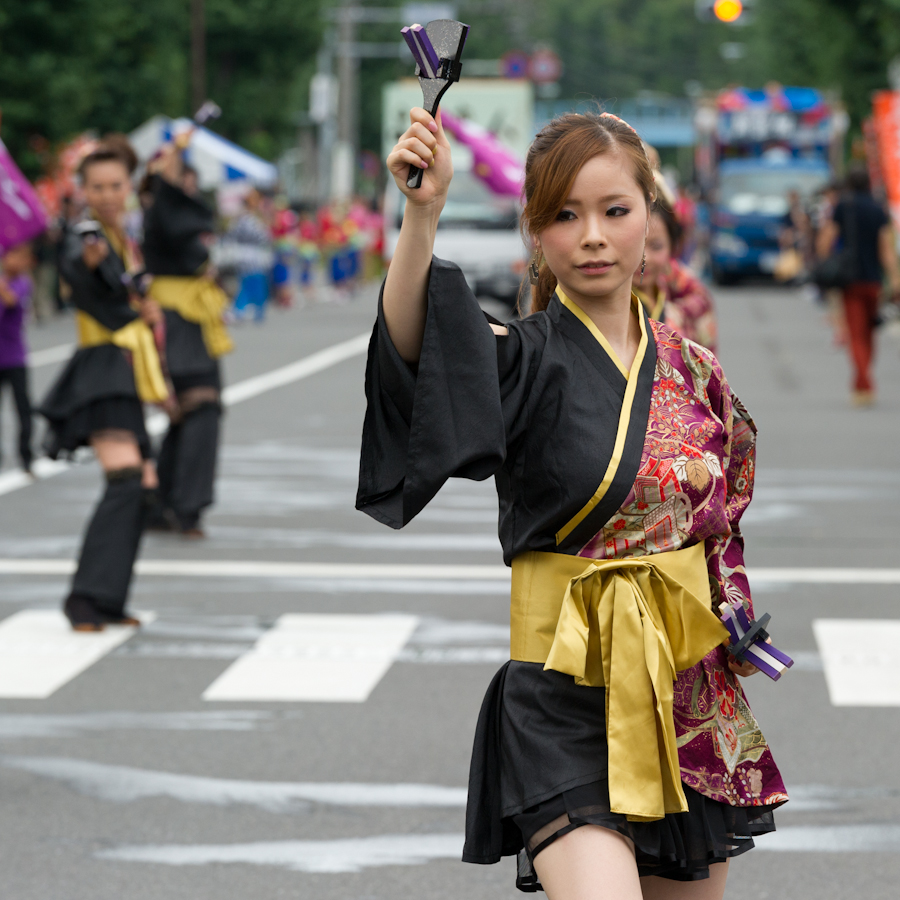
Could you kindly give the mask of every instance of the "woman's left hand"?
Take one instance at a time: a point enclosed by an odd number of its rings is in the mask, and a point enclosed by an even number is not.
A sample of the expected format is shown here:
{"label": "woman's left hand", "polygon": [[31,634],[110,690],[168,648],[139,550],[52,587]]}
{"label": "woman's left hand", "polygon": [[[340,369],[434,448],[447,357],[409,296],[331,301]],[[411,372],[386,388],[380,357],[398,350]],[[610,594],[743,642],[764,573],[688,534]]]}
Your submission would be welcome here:
{"label": "woman's left hand", "polygon": [[730,671],[735,674],[744,677],[748,677],[760,671],[753,663],[745,662],[740,664],[734,656],[729,655],[728,659],[728,663]]}

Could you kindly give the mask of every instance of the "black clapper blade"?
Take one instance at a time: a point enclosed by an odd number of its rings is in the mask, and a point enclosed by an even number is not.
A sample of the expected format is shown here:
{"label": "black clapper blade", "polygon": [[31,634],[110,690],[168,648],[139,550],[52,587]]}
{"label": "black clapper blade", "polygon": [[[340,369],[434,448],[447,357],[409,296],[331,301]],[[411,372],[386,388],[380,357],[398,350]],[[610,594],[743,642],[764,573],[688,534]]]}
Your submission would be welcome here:
{"label": "black clapper blade", "polygon": [[[436,115],[440,101],[452,83],[459,80],[462,65],[460,59],[470,26],[454,20],[441,19],[430,22],[424,30],[442,63],[436,78],[425,78],[420,67],[416,65],[416,72],[423,94],[423,106],[432,116]],[[411,164],[407,179],[407,187],[414,189],[420,189],[424,170]]]}

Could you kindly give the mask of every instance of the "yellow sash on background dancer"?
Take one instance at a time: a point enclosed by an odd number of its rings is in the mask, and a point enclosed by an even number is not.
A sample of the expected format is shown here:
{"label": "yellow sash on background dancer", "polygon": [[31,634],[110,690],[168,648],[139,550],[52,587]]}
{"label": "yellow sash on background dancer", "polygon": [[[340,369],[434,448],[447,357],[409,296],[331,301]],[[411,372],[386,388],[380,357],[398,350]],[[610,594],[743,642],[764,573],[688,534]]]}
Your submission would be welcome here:
{"label": "yellow sash on background dancer", "polygon": [[677,672],[691,667],[729,636],[726,629],[713,612],[703,543],[680,550],[634,558],[599,560],[557,553],[527,552],[514,559],[512,566],[511,659],[544,664],[544,668],[572,675],[579,685],[606,687],[606,717],[610,805],[613,812],[625,814],[630,821],[654,821],[669,813],[688,811],[682,787],[673,715],[673,685]]}
{"label": "yellow sash on background dancer", "polygon": [[127,325],[115,331],[110,330],[86,313],[76,309],[76,324],[79,347],[89,347],[111,344],[131,352],[135,382],[139,399],[146,403],[162,403],[168,398],[169,393],[163,373],[153,335],[148,325],[141,319],[135,319]]}
{"label": "yellow sash on background dancer", "polygon": [[153,276],[148,295],[158,302],[161,307],[175,311],[186,320],[200,325],[205,346],[210,356],[215,359],[232,351],[234,345],[221,318],[228,302],[225,292],[210,279],[200,277]]}

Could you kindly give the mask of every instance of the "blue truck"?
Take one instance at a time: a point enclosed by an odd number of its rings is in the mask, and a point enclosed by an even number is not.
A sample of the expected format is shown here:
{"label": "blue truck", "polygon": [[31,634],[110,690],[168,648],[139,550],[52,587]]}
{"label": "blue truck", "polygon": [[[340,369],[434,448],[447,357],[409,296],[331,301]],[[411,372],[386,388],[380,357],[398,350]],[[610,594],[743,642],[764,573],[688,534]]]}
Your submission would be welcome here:
{"label": "blue truck", "polygon": [[710,202],[710,260],[713,279],[718,283],[733,283],[747,276],[772,274],[779,252],[779,235],[785,223],[791,192],[796,191],[806,203],[833,178],[835,166],[840,160],[847,116],[815,89],[768,85],[763,91],[738,88],[720,92],[713,101],[698,109],[698,172]]}

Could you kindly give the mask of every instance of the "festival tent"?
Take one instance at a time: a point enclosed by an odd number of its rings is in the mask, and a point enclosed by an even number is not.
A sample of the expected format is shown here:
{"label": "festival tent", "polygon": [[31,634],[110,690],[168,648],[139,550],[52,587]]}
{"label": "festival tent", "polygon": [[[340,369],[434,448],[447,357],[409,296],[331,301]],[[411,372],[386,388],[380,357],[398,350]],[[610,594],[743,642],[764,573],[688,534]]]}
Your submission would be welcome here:
{"label": "festival tent", "polygon": [[129,138],[142,163],[146,163],[163,144],[182,132],[191,131],[190,142],[186,151],[186,160],[197,170],[201,189],[208,190],[218,188],[228,182],[240,181],[247,182],[257,187],[270,187],[276,183],[278,176],[277,167],[204,127],[195,125],[191,120],[185,118],[173,119],[158,114],[130,133]]}

